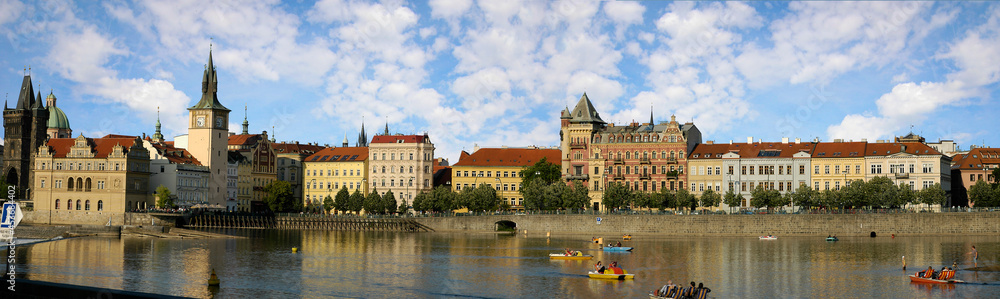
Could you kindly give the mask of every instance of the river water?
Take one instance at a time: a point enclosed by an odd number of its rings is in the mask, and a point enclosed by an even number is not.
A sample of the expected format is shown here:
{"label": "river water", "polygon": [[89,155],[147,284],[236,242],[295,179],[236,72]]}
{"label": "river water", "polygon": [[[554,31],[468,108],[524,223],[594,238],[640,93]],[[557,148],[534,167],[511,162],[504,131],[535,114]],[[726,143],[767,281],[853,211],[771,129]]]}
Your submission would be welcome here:
{"label": "river water", "polygon": [[[483,233],[418,233],[274,230],[231,230],[219,231],[248,237],[244,239],[200,239],[196,240],[86,237],[16,247],[18,272],[29,279],[181,296],[231,298],[300,298],[339,297],[370,298],[426,298],[449,297],[484,298],[641,298],[670,279],[676,283],[701,282],[712,289],[711,298],[995,298],[1000,292],[1000,272],[959,271],[955,278],[993,285],[955,285],[935,286],[910,283],[906,275],[931,265],[937,270],[958,260],[959,268],[971,267],[967,253],[975,244],[981,253],[980,264],[993,264],[1000,249],[1000,236],[841,238],[840,242],[827,242],[821,238],[783,238],[771,241],[740,237],[676,237],[638,236],[622,245],[636,247],[633,252],[617,253],[603,252],[584,235],[514,235]],[[607,264],[614,260],[636,276],[634,281],[609,281],[590,279],[585,274],[598,259]],[[596,257],[594,261],[553,261],[546,256],[567,248],[581,250]],[[206,287],[206,281],[213,268],[222,282],[221,287]],[[901,268],[904,255],[909,266],[905,272]],[[615,236],[602,236],[611,241]]]}

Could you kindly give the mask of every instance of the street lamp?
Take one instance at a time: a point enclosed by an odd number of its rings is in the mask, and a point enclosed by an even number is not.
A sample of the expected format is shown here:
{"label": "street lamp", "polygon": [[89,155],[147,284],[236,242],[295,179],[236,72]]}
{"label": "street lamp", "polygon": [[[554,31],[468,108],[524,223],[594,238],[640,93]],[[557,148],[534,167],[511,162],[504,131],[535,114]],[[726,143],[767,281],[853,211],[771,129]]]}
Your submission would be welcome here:
{"label": "street lamp", "polygon": [[500,178],[498,176],[495,180],[497,183],[497,189],[501,191],[501,197],[500,197],[502,201],[506,201],[505,200],[503,197],[503,191],[504,190],[500,189],[501,183],[502,183]]}

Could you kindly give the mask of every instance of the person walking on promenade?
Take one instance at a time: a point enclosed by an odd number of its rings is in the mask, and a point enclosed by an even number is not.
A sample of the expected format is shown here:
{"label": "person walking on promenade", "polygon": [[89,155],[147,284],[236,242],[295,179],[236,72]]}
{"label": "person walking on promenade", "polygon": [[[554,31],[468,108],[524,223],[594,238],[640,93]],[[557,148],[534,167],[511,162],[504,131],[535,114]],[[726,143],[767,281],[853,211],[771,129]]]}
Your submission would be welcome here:
{"label": "person walking on promenade", "polygon": [[975,246],[973,244],[972,249],[972,251],[968,253],[966,253],[972,255],[972,258],[974,263],[974,267],[978,267],[978,252]]}

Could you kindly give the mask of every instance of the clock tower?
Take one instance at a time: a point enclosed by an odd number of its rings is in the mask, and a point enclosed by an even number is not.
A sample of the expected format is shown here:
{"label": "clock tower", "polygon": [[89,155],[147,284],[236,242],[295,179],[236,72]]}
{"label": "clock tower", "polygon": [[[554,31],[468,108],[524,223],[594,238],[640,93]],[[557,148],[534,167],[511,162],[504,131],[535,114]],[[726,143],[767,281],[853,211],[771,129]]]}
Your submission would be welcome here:
{"label": "clock tower", "polygon": [[204,71],[202,87],[202,97],[197,104],[189,108],[188,151],[204,166],[209,167],[210,173],[208,193],[205,199],[209,204],[217,204],[225,208],[227,197],[227,165],[228,153],[227,149],[228,141],[228,116],[230,111],[219,102],[217,94],[217,74],[212,61],[212,54],[210,49],[209,59]]}

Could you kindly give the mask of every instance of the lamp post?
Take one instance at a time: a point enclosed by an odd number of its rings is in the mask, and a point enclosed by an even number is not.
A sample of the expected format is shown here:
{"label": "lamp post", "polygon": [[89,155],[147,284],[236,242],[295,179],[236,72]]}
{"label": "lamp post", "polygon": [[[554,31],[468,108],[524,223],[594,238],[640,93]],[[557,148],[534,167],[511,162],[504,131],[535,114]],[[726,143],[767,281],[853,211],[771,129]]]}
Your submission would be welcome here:
{"label": "lamp post", "polygon": [[408,201],[411,197],[410,193],[408,191],[409,186],[411,186],[414,179],[415,178],[411,176],[409,179],[407,187],[406,197],[403,199],[403,203],[406,208],[403,213],[408,212],[409,207],[408,202]]}
{"label": "lamp post", "polygon": [[497,183],[497,189],[501,191],[501,196],[500,198],[502,202],[506,200],[505,199],[504,200],[502,191],[504,190],[500,189],[501,183],[502,183],[500,178],[498,176],[495,180]]}

